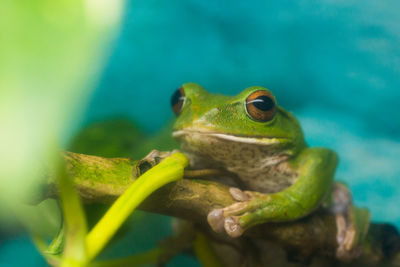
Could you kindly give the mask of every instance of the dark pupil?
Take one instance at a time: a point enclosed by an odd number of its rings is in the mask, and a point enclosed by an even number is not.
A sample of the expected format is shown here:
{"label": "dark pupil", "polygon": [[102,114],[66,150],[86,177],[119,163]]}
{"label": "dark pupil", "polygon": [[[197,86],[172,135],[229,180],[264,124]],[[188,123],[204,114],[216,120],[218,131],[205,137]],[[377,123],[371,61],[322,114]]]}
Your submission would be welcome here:
{"label": "dark pupil", "polygon": [[171,98],[171,106],[174,106],[179,103],[180,100],[181,102],[181,98],[182,96],[180,91],[179,89],[175,91]]}
{"label": "dark pupil", "polygon": [[252,101],[254,106],[259,109],[263,111],[267,111],[272,109],[274,107],[274,103],[273,101],[270,97],[266,96],[260,96],[258,97]]}

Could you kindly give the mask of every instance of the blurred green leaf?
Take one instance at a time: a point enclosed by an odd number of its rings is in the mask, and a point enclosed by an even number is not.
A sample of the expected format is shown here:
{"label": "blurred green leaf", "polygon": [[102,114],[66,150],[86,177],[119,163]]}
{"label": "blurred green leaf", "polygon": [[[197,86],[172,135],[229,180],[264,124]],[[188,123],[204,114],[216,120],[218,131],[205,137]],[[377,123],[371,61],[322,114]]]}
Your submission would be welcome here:
{"label": "blurred green leaf", "polygon": [[144,133],[141,133],[136,124],[127,119],[118,118],[90,124],[76,135],[67,149],[73,152],[99,156],[106,157],[130,157],[135,150],[139,147],[145,137]]}
{"label": "blurred green leaf", "polygon": [[141,159],[154,149],[162,151],[171,151],[179,147],[178,143],[172,136],[172,121],[167,122],[165,127],[155,134],[149,135],[141,132],[139,126],[131,120],[127,118],[112,118],[107,120],[90,124],[81,131],[73,138],[68,150],[73,152],[99,156],[108,157],[130,157],[134,159]]}
{"label": "blurred green leaf", "polygon": [[0,4],[0,134],[0,206],[0,220],[6,220],[11,209],[18,217],[23,211],[13,204],[28,199],[40,175],[39,166],[44,163],[55,164],[58,145],[65,143],[69,138],[79,115],[82,111],[109,53],[108,47],[118,31],[123,9],[123,0],[62,0],[58,1],[44,0],[33,1],[25,0],[3,0]]}

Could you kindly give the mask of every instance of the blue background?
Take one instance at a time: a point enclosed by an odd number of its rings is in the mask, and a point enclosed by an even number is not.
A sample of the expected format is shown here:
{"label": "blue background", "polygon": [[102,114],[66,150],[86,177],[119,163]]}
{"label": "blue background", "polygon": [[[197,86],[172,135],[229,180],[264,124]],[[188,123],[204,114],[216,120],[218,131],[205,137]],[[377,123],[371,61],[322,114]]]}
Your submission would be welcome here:
{"label": "blue background", "polygon": [[108,65],[86,113],[86,121],[96,120],[120,114],[131,116],[147,130],[156,131],[173,116],[168,103],[172,92],[184,82],[197,82],[214,93],[237,94],[248,86],[257,85],[266,86],[274,92],[280,105],[293,112],[301,121],[308,143],[313,146],[327,146],[337,151],[341,159],[336,178],[345,181],[351,186],[356,204],[370,208],[374,220],[388,221],[400,226],[400,212],[398,208],[400,187],[400,23],[398,17],[399,1],[277,1],[206,1],[202,0],[174,1],[138,0],[129,3],[123,28],[114,48]]}
{"label": "blue background", "polygon": [[[346,181],[352,189],[356,204],[370,208],[373,220],[391,222],[400,227],[399,197],[400,187],[400,22],[399,18],[400,2],[396,0],[376,1],[329,1],[235,1],[173,0],[167,1],[145,0],[129,1],[121,33],[114,45],[108,63],[84,116],[83,124],[120,115],[128,116],[134,119],[147,131],[155,132],[173,116],[169,104],[170,94],[184,82],[195,82],[201,84],[208,90],[215,93],[236,94],[248,86],[261,85],[270,88],[276,96],[279,104],[296,115],[302,124],[309,145],[330,147],[339,153],[340,163],[336,178]],[[26,244],[22,238],[0,246],[0,255],[7,255],[16,244]],[[43,264],[38,254],[24,253],[33,266]],[[8,266],[19,266],[15,261]],[[27,251],[32,251],[28,244]],[[0,257],[0,262],[7,262]]]}

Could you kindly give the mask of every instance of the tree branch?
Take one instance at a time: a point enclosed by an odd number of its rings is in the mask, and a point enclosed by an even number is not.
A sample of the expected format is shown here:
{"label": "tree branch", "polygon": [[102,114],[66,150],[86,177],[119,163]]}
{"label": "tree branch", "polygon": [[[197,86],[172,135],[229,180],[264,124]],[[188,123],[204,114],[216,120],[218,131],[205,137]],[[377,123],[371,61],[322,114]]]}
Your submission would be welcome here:
{"label": "tree branch", "polygon": [[[171,183],[153,193],[138,209],[189,220],[209,230],[206,220],[207,215],[212,209],[224,207],[234,203],[227,186],[212,181],[183,179],[177,182]],[[136,161],[125,158],[105,158],[69,152],[63,154],[67,170],[81,197],[86,203],[111,203],[122,194],[127,187],[135,180],[135,171]],[[337,248],[336,237],[336,224],[334,216],[324,211],[320,211],[298,221],[286,223],[270,223],[257,226],[246,232],[246,236],[266,239],[282,246],[292,258],[303,260],[308,259],[314,255],[322,255],[333,259]],[[400,238],[396,228],[388,224],[380,224],[372,223],[367,238],[363,245],[361,255],[357,261],[360,264],[365,263],[378,265],[382,263],[395,264],[400,262]],[[57,197],[56,184],[57,179],[52,175],[48,175],[46,197]]]}

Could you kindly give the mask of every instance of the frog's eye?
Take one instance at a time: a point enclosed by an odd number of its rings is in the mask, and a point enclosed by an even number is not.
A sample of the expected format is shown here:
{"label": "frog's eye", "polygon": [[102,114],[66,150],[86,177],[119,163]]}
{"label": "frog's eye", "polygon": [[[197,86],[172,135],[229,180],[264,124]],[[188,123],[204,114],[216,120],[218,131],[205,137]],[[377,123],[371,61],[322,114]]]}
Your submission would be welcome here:
{"label": "frog's eye", "polygon": [[246,102],[246,109],[249,116],[254,120],[262,122],[270,121],[274,116],[276,112],[276,105],[274,97],[270,92],[264,90],[260,90],[252,93],[247,97]]}
{"label": "frog's eye", "polygon": [[175,114],[175,115],[179,115],[182,110],[185,99],[185,95],[184,91],[182,87],[179,87],[174,93],[171,98],[171,105],[172,109]]}

